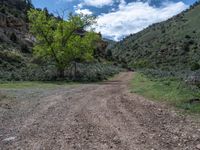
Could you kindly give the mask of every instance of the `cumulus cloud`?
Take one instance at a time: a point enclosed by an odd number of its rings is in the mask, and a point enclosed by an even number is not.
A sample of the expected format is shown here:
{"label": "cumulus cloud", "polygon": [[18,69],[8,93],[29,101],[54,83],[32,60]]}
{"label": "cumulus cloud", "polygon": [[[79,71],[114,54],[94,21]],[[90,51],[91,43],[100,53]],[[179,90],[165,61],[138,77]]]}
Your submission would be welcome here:
{"label": "cumulus cloud", "polygon": [[75,13],[80,14],[88,15],[92,15],[93,13],[88,9],[79,9],[75,10]]}
{"label": "cumulus cloud", "polygon": [[189,7],[182,2],[172,3],[173,2],[164,3],[161,7],[157,7],[151,6],[148,2],[142,3],[144,2],[133,2],[126,4],[124,0],[121,0],[121,2],[117,11],[108,13],[106,14],[101,14],[99,17],[98,15],[96,31],[101,32],[103,36],[107,37],[111,37],[113,39],[117,41],[124,37],[125,36],[129,35],[129,34],[138,32],[145,28],[154,23],[163,21],[179,13]]}
{"label": "cumulus cloud", "polygon": [[108,5],[112,5],[114,1],[112,0],[83,0],[82,4],[84,5],[98,7],[102,7]]}

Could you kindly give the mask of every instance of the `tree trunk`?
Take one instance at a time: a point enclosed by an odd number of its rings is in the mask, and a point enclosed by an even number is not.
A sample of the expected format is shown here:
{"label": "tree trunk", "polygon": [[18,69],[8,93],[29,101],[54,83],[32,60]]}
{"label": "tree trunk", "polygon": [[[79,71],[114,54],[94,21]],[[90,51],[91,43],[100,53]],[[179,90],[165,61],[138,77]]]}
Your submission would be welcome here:
{"label": "tree trunk", "polygon": [[73,65],[71,65],[69,69],[69,75],[70,79],[73,79]]}
{"label": "tree trunk", "polygon": [[77,79],[77,64],[78,63],[74,62],[74,79]]}
{"label": "tree trunk", "polygon": [[63,68],[59,68],[58,71],[58,77],[60,78],[64,78],[64,69]]}

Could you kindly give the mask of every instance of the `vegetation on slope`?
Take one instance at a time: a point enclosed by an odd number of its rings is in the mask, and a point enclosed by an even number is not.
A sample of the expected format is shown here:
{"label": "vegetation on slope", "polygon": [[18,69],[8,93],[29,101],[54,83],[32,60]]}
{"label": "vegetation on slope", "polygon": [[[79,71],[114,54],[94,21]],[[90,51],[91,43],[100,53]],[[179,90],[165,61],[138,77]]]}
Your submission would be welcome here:
{"label": "vegetation on slope", "polygon": [[200,97],[200,90],[189,87],[185,84],[179,80],[173,78],[169,79],[170,78],[164,79],[157,79],[150,77],[148,77],[140,73],[136,73],[132,81],[132,92],[134,92],[142,95],[153,100],[164,101],[165,101],[172,105],[186,110],[189,112],[195,112],[200,113],[200,101],[198,100]]}
{"label": "vegetation on slope", "polygon": [[[0,19],[7,20],[4,22],[0,22],[0,81],[43,81],[60,80],[57,75],[58,64],[60,66],[65,63],[66,64],[62,70],[65,76],[63,80],[95,81],[103,80],[114,74],[119,72],[121,70],[119,68],[112,65],[112,63],[108,63],[102,58],[106,54],[100,54],[107,47],[107,43],[102,40],[97,44],[98,48],[94,50],[89,47],[84,45],[84,43],[87,43],[89,39],[83,38],[81,39],[86,39],[85,41],[80,39],[82,35],[74,34],[73,35],[74,40],[70,39],[70,45],[68,41],[68,43],[71,47],[71,51],[74,52],[73,56],[63,52],[61,51],[67,47],[61,47],[60,41],[58,35],[62,40],[61,32],[61,25],[63,25],[62,27],[66,27],[66,21],[62,20],[62,18],[57,18],[50,14],[47,9],[42,10],[40,9],[34,9],[34,7],[31,3],[31,0],[2,0],[0,3]],[[37,43],[43,44],[43,47],[40,47],[40,51],[37,50],[41,57],[36,57],[33,53],[33,46],[35,39],[30,32],[28,27],[30,22],[29,23],[27,11],[31,8],[35,11],[40,12],[46,15],[46,18],[52,18],[59,26],[56,31],[55,26],[51,28],[52,36],[47,37],[56,52],[56,57],[60,56],[59,64],[55,62],[55,58],[51,57],[52,53],[47,56],[42,55],[46,51],[47,55],[49,49],[46,47],[44,39],[39,39],[36,35]],[[73,64],[72,60],[76,61],[76,74],[77,78],[75,80],[72,65]],[[77,38],[80,41],[85,42],[79,45],[75,44],[78,46],[82,45],[84,48],[79,47],[74,47],[75,43],[77,43]],[[85,59],[87,54],[87,60],[92,57],[95,57],[90,63],[83,61],[83,56]],[[48,30],[45,25],[48,25],[44,23],[42,29],[45,33]],[[68,30],[64,29],[66,34],[64,38],[66,38]],[[83,51],[79,51],[79,53],[76,52],[79,50],[85,50],[83,55]],[[8,24],[10,21],[15,23]],[[70,62],[68,59],[70,55]],[[54,41],[51,39],[54,38]]]}
{"label": "vegetation on slope", "polygon": [[129,36],[117,43],[107,50],[107,52],[112,60],[114,60],[126,67],[130,69],[135,69],[140,71],[140,74],[136,74],[133,80],[133,88],[135,92],[153,99],[167,101],[171,104],[194,112],[200,112],[200,89],[199,91],[200,83],[200,30],[199,26],[200,22],[200,0],[187,10],[172,18],[166,21],[152,25],[140,32]]}
{"label": "vegetation on slope", "polygon": [[136,34],[128,36],[128,37],[114,45],[115,46],[108,50],[112,55],[112,59],[117,61],[127,67],[132,68],[146,68],[175,71],[185,70],[189,72],[194,71],[200,69],[200,50],[200,30],[199,26],[200,22],[200,5],[198,1],[194,6],[182,13],[164,22],[159,23],[155,24]]}

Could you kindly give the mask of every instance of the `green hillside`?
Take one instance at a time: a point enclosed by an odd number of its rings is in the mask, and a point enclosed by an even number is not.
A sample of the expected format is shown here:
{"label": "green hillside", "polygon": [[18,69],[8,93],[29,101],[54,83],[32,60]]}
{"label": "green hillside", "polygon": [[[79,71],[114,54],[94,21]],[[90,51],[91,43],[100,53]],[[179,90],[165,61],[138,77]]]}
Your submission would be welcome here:
{"label": "green hillside", "polygon": [[[32,8],[36,9],[40,11],[44,11],[48,17],[56,17],[48,11],[45,7],[44,10],[34,8],[30,0],[0,0],[0,82],[9,81],[20,81],[18,80],[27,81],[33,81],[43,80],[47,81],[52,80],[57,80],[57,74],[55,64],[52,59],[44,59],[37,57],[33,54],[33,46],[35,45],[36,39],[30,32],[29,22],[27,12]],[[77,80],[86,81],[93,81],[102,80],[120,71],[119,67],[113,67],[112,63],[105,61],[105,48],[107,47],[107,43],[105,40],[100,40],[97,44],[96,43],[97,47],[94,52],[94,61],[89,63],[87,62],[77,63]],[[64,80],[72,80],[73,73],[72,63],[65,71],[65,76]],[[82,36],[80,33],[80,37]]]}
{"label": "green hillside", "polygon": [[142,31],[136,34],[127,37],[108,50],[109,53],[112,53],[112,59],[121,63],[127,67],[134,68],[148,68],[160,70],[170,71],[174,70],[178,71],[182,70],[193,71],[200,69],[200,2],[196,2],[191,8],[172,18],[164,22],[154,24]]}

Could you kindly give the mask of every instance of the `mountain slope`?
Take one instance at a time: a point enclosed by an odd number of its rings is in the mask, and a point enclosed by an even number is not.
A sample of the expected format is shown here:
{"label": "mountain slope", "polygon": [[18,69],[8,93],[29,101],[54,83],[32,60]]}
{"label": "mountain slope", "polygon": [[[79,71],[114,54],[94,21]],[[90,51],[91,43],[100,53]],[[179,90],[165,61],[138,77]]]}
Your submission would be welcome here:
{"label": "mountain slope", "polygon": [[31,45],[33,42],[33,40],[31,36],[28,32],[28,25],[27,12],[32,6],[31,2],[26,0],[6,0],[8,1],[3,0],[1,1],[0,2],[0,44],[7,44],[7,48],[8,46],[12,46],[20,49],[23,46],[31,46]]}
{"label": "mountain slope", "polygon": [[[57,74],[55,64],[51,59],[44,59],[36,57],[32,52],[33,45],[36,40],[29,30],[29,23],[27,13],[29,9],[35,7],[31,4],[31,0],[0,0],[0,81],[21,80],[57,80]],[[90,63],[77,64],[77,80],[87,81],[91,81],[102,80],[114,74],[119,72],[119,68],[115,67],[111,64],[107,64],[107,61],[105,61],[105,55],[106,57],[105,49],[109,43],[104,40],[99,40],[96,44],[95,54],[95,58],[94,62]],[[65,70],[66,80],[71,80],[73,76],[72,75],[72,66]],[[49,13],[47,9],[44,10],[48,16],[56,17],[54,15]],[[85,31],[76,31],[75,34],[79,34],[79,36],[83,36],[81,32],[85,33]],[[40,8],[36,10],[41,10]]]}
{"label": "mountain slope", "polygon": [[200,30],[199,26],[200,22],[200,2],[196,2],[191,8],[184,12],[164,22],[159,23],[155,24],[136,34],[129,36],[122,41],[118,42],[115,46],[110,49],[113,59],[129,67],[134,68],[150,68],[166,70],[181,70],[185,69],[196,70],[200,68]]}

